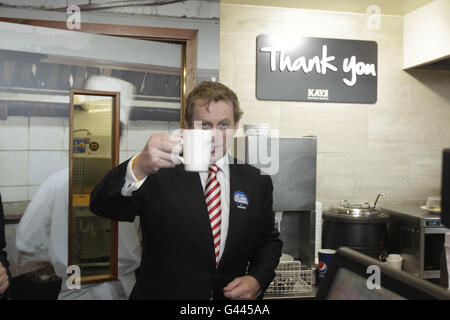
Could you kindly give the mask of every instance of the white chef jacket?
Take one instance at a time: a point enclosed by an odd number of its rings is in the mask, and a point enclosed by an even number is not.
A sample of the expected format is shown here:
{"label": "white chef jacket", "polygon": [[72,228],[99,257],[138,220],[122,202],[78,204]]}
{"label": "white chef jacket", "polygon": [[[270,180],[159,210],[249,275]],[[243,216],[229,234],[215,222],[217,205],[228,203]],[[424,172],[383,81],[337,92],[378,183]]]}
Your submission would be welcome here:
{"label": "white chef jacket", "polygon": [[69,173],[67,168],[55,173],[42,183],[38,191],[28,206],[18,226],[16,234],[16,247],[23,252],[36,254],[40,251],[47,250],[56,273],[58,277],[62,278],[61,289],[58,299],[74,299],[89,300],[128,299],[136,281],[134,272],[139,266],[141,258],[141,250],[138,235],[139,220],[135,219],[134,223],[119,222],[118,247],[118,281],[112,281],[90,284],[82,284],[80,289],[71,289],[67,288],[68,238],[68,183]]}

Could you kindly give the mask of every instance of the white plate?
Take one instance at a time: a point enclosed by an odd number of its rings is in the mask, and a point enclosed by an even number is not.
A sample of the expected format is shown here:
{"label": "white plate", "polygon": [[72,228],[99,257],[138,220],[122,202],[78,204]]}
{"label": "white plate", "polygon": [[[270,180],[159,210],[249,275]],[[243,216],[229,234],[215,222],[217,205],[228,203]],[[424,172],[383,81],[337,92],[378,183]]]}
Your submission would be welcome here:
{"label": "white plate", "polygon": [[441,213],[441,210],[430,209],[425,206],[421,206],[420,208],[427,211],[434,213]]}
{"label": "white plate", "polygon": [[280,258],[280,261],[283,262],[287,262],[294,261],[294,260],[293,256],[283,253],[282,254]]}

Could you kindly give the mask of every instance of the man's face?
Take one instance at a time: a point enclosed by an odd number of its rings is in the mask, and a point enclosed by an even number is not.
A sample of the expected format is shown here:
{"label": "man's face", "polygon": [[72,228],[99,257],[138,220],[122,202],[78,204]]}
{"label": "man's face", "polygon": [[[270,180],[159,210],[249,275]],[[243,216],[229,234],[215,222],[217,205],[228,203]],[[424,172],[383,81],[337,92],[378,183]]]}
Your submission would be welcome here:
{"label": "man's face", "polygon": [[194,105],[193,116],[193,123],[190,128],[196,127],[195,126],[196,121],[201,122],[202,129],[209,130],[213,130],[213,143],[211,153],[211,163],[213,163],[224,156],[233,142],[233,138],[239,123],[234,121],[233,106],[232,102],[222,100],[216,102],[212,101],[209,103],[209,112],[204,104],[203,106],[198,100]]}

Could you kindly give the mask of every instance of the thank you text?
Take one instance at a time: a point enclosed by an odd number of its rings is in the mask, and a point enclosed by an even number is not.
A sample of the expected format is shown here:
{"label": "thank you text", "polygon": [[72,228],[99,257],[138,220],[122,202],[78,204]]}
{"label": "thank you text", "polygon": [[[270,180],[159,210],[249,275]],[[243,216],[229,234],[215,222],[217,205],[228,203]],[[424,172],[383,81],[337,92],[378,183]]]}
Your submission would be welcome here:
{"label": "thank you text", "polygon": [[377,98],[377,42],[370,41],[301,37],[285,38],[268,35],[259,35],[257,38],[256,95],[259,100],[275,100],[298,101],[327,102],[369,103],[375,103]]}

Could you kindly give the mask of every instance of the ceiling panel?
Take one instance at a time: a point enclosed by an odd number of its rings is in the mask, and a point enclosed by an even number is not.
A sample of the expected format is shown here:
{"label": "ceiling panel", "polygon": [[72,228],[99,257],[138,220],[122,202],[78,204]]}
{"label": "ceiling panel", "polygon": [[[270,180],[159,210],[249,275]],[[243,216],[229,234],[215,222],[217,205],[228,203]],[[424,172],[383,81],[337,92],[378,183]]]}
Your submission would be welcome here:
{"label": "ceiling panel", "polygon": [[381,14],[394,15],[404,15],[416,9],[433,1],[434,0],[349,0],[345,1],[327,0],[221,0],[221,3],[231,4],[255,5],[293,8],[319,10],[336,11],[362,13],[366,13],[369,6],[374,5],[380,7]]}

